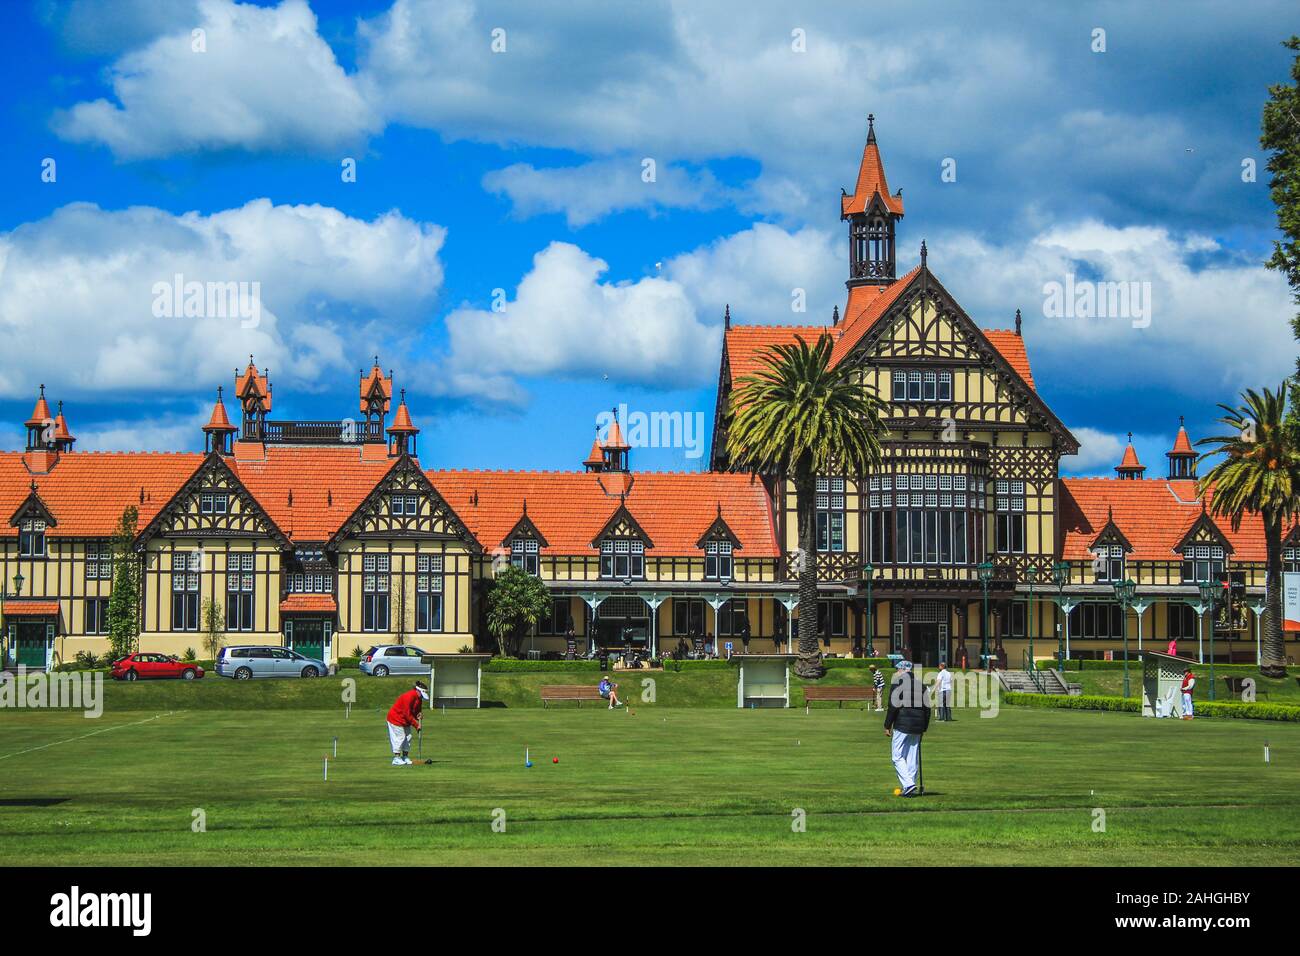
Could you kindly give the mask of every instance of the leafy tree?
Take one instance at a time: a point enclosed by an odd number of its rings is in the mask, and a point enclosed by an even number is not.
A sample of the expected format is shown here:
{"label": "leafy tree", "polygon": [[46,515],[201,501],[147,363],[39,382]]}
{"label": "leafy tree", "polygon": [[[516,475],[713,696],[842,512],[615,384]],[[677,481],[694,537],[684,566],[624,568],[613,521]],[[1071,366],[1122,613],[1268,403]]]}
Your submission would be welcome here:
{"label": "leafy tree", "polygon": [[[1300,306],[1300,36],[1294,35],[1282,43],[1284,47],[1299,54],[1292,61],[1290,84],[1275,84],[1269,88],[1269,99],[1263,108],[1260,144],[1272,154],[1265,165],[1270,175],[1270,194],[1276,208],[1277,226],[1284,238],[1275,242],[1273,253],[1265,263],[1267,267],[1283,273],[1292,291],[1293,301]],[[1291,412],[1293,425],[1297,423],[1295,416],[1300,407],[1295,390],[1300,384],[1300,377],[1292,380]],[[1300,312],[1292,318],[1293,334],[1300,340]],[[1300,374],[1300,357],[1296,369]]]}
{"label": "leafy tree", "polygon": [[799,581],[797,675],[810,679],[824,675],[818,640],[817,568],[815,530],[815,482],[818,475],[842,474],[858,478],[881,463],[881,425],[878,399],[863,385],[859,372],[849,363],[831,364],[832,339],[824,333],[811,347],[801,337],[796,344],[772,346],[765,350],[764,368],[754,375],[742,377],[732,398],[726,448],[734,468],[775,475],[782,481],[791,480],[796,490],[798,551],[791,566]]}
{"label": "leafy tree", "polygon": [[487,595],[487,628],[496,639],[499,655],[509,657],[517,656],[519,640],[551,610],[552,602],[549,590],[540,579],[516,567],[508,566],[497,574]]}
{"label": "leafy tree", "polygon": [[141,589],[140,564],[134,546],[138,523],[138,510],[134,505],[125,507],[110,541],[114,567],[107,616],[107,625],[111,650],[115,660],[130,654],[136,649],[138,643]]}
{"label": "leafy tree", "polygon": [[[210,659],[215,659],[224,639],[224,618],[221,604],[211,597],[204,599],[202,607],[202,625],[204,633],[203,644],[208,653]],[[187,660],[193,660],[192,652],[187,651]]]}
{"label": "leafy tree", "polygon": [[1243,404],[1236,408],[1220,403],[1225,414],[1218,421],[1231,430],[1229,434],[1204,438],[1196,444],[1214,446],[1200,457],[1223,456],[1199,482],[1198,490],[1203,494],[1212,488],[1213,496],[1209,509],[1212,514],[1228,517],[1235,531],[1247,514],[1259,514],[1263,520],[1266,548],[1265,603],[1261,640],[1261,673],[1270,677],[1286,677],[1282,627],[1282,542],[1285,528],[1300,512],[1300,449],[1296,442],[1297,430],[1287,424],[1287,390],[1284,382],[1275,393],[1266,388],[1260,393],[1247,389],[1242,395]]}

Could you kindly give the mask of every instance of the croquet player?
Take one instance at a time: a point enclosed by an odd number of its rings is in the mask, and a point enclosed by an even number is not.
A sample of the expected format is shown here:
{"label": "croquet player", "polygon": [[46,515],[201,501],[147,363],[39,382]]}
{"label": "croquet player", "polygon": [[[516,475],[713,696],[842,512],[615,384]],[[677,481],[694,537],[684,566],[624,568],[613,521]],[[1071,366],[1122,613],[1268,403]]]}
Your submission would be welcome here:
{"label": "croquet player", "polygon": [[393,766],[412,765],[409,753],[413,732],[419,729],[421,725],[422,704],[429,699],[428,686],[422,681],[417,681],[412,689],[403,693],[398,697],[388,713],[387,720],[390,741],[393,753]]}
{"label": "croquet player", "polygon": [[945,662],[940,662],[938,671],[935,680],[936,705],[938,709],[938,720],[943,721],[952,721],[951,709],[953,690],[953,674],[948,670]]}
{"label": "croquet player", "polygon": [[1193,671],[1187,668],[1181,685],[1182,701],[1182,719],[1192,719],[1194,716],[1193,693],[1196,681]]}
{"label": "croquet player", "polygon": [[883,672],[875,664],[871,664],[869,667],[873,684],[874,694],[874,706],[876,711],[879,712],[883,710],[883,693],[885,685],[885,680]]}
{"label": "croquet player", "polygon": [[610,680],[608,676],[603,676],[599,685],[599,692],[601,697],[609,700],[609,709],[613,709],[620,705],[617,695],[618,684]]}
{"label": "croquet player", "polygon": [[919,795],[918,780],[922,736],[928,728],[930,713],[926,700],[926,689],[912,673],[912,662],[904,660],[899,662],[890,689],[889,705],[884,722],[884,734],[891,738],[891,754],[902,797],[915,797]]}

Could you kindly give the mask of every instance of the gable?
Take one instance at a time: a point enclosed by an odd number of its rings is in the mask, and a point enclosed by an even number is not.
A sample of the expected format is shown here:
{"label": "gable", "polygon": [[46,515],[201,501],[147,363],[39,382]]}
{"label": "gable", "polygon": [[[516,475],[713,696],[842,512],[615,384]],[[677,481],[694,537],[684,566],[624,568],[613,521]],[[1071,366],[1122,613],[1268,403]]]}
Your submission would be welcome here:
{"label": "gable", "polygon": [[462,541],[474,551],[481,550],[479,543],[464,523],[409,457],[402,456],[331,538],[329,544],[335,547],[344,537],[425,538]]}
{"label": "gable", "polygon": [[219,454],[213,453],[206,457],[193,474],[137,536],[137,544],[154,537],[197,537],[218,536],[241,537],[270,537],[282,547],[290,546],[287,537]]}
{"label": "gable", "polygon": [[625,505],[620,505],[610,517],[592,542],[592,547],[599,547],[601,540],[608,538],[634,538],[642,541],[647,549],[654,548],[653,543]]}

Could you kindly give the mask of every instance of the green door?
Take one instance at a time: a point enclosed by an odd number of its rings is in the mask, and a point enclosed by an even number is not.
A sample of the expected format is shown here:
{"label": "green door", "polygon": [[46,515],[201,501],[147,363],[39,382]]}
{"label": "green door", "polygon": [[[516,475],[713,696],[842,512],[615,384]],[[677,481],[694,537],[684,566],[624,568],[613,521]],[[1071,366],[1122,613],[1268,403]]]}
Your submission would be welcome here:
{"label": "green door", "polygon": [[292,623],[289,633],[292,649],[305,656],[316,659],[323,659],[324,647],[324,623],[322,619],[296,618]]}
{"label": "green door", "polygon": [[17,625],[17,664],[29,668],[45,669],[46,664],[46,624],[24,622]]}

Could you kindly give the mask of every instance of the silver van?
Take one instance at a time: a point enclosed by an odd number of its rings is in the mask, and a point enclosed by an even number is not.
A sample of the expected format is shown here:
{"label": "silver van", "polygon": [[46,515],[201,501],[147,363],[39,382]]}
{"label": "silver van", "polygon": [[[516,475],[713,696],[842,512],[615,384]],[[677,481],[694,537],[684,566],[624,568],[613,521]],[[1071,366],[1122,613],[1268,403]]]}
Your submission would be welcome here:
{"label": "silver van", "polygon": [[220,676],[241,680],[256,678],[289,677],[311,678],[328,674],[328,666],[321,660],[308,657],[288,648],[276,646],[247,645],[224,647],[216,659],[215,672]]}

